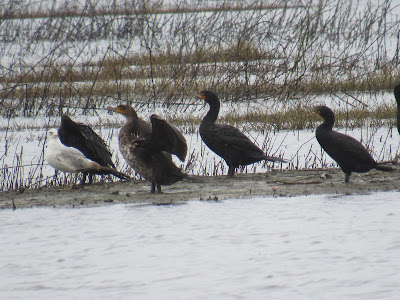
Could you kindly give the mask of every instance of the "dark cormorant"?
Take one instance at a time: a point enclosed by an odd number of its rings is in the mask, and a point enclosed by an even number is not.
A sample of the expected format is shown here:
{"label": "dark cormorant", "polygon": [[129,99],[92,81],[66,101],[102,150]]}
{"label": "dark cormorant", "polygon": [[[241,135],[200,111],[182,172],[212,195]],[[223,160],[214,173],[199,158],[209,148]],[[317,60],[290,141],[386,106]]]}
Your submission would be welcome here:
{"label": "dark cormorant", "polygon": [[198,97],[202,99],[209,104],[210,108],[208,112],[201,122],[199,130],[203,142],[214,152],[225,160],[229,168],[227,176],[232,177],[239,166],[247,165],[264,160],[275,162],[286,162],[284,159],[268,156],[245,135],[233,126],[220,124],[215,124],[220,108],[220,102],[217,96],[214,92],[207,91],[203,91],[199,93]]}
{"label": "dark cormorant", "polygon": [[131,106],[125,105],[120,105],[115,108],[109,106],[107,109],[121,114],[126,118],[126,122],[121,129],[119,133],[119,144],[120,150],[125,159],[132,168],[145,179],[151,182],[151,192],[154,193],[157,186],[157,192],[161,192],[161,185],[171,185],[183,179],[186,175],[173,163],[171,154],[175,154],[181,161],[185,160],[187,149],[186,141],[182,134],[175,127],[155,114],[150,117],[151,125],[138,117],[136,112]]}
{"label": "dark cormorant", "polygon": [[83,177],[81,183],[85,183],[87,174],[89,177],[89,183],[92,183],[92,178],[94,174],[102,175],[111,174],[122,179],[126,179],[130,177],[117,171],[114,164],[111,159],[112,156],[107,146],[101,137],[100,137],[88,126],[84,124],[75,122],[67,115],[63,114],[61,117],[61,123],[58,129],[58,135],[62,144],[69,147],[74,147],[84,154],[85,157],[97,163],[101,166],[109,168],[108,171],[104,170],[83,171]]}
{"label": "dark cormorant", "polygon": [[347,135],[332,130],[335,118],[332,110],[325,106],[317,106],[314,111],[324,119],[324,123],[318,126],[316,132],[316,137],[320,145],[333,160],[335,160],[345,174],[345,182],[348,183],[352,172],[363,173],[370,171],[372,169],[376,169],[382,171],[392,171],[393,169],[389,167],[379,165],[361,143],[355,139]]}
{"label": "dark cormorant", "polygon": [[394,93],[397,104],[397,128],[400,135],[400,83],[399,83],[395,86],[394,91]]}

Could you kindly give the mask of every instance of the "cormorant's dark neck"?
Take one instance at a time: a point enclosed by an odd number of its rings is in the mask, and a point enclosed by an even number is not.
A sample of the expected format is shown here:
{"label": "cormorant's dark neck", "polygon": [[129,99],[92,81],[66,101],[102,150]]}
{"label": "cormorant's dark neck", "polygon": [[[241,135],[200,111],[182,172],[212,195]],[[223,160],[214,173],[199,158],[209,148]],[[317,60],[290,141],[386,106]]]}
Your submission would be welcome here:
{"label": "cormorant's dark neck", "polygon": [[334,124],[335,118],[333,114],[327,114],[329,115],[325,115],[323,116],[324,120],[324,123],[320,125],[322,127],[328,130],[332,130]]}
{"label": "cormorant's dark neck", "polygon": [[202,124],[206,124],[211,125],[209,124],[214,124],[218,116],[220,108],[220,102],[217,100],[210,103],[209,104],[210,108],[208,112],[202,121]]}
{"label": "cormorant's dark neck", "polygon": [[397,128],[400,135],[400,95],[396,95],[397,105]]}
{"label": "cormorant's dark neck", "polygon": [[132,117],[127,117],[126,120],[125,125],[124,123],[122,130],[123,128],[126,134],[138,136],[138,118]]}
{"label": "cormorant's dark neck", "polygon": [[397,128],[400,135],[400,83],[396,85],[394,89],[394,93],[395,99],[397,103]]}
{"label": "cormorant's dark neck", "polygon": [[397,106],[400,107],[400,83],[396,85],[394,89],[394,93],[395,99],[397,103]]}

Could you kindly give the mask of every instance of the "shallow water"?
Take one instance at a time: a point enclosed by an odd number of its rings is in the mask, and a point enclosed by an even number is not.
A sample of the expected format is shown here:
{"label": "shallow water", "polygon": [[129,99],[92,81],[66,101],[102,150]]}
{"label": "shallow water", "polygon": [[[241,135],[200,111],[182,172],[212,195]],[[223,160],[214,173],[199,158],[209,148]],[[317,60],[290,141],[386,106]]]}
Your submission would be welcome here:
{"label": "shallow water", "polygon": [[0,238],[3,242],[0,248],[0,291],[3,299],[167,299],[400,299],[400,263],[400,192],[387,192],[368,195],[334,196],[308,196],[289,198],[261,198],[207,202],[193,201],[183,205],[158,206],[146,205],[118,205],[106,207],[75,209],[60,209],[42,208],[0,212]]}

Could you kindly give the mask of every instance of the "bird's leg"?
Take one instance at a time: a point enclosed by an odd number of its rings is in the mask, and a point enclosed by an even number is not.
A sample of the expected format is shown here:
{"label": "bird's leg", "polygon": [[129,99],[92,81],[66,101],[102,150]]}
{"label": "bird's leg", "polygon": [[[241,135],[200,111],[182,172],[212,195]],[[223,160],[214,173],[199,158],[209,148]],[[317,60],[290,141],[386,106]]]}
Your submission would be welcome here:
{"label": "bird's leg", "polygon": [[235,172],[235,167],[231,166],[229,166],[229,168],[227,176],[229,177],[233,177],[233,176]]}
{"label": "bird's leg", "polygon": [[157,191],[158,193],[162,193],[161,189],[161,185],[157,183]]}
{"label": "bird's leg", "polygon": [[80,182],[81,185],[84,185],[86,181],[86,178],[88,174],[87,172],[83,172],[82,174],[82,178]]}
{"label": "bird's leg", "polygon": [[347,174],[346,172],[345,177],[345,183],[349,183],[350,174]]}
{"label": "bird's leg", "polygon": [[155,188],[156,184],[155,181],[152,181],[151,184],[151,193],[155,193]]}
{"label": "bird's leg", "polygon": [[68,189],[67,182],[67,175],[64,171],[64,185],[63,183],[64,189]]}
{"label": "bird's leg", "polygon": [[93,180],[93,178],[94,174],[92,173],[90,173],[88,174],[89,180],[88,184],[92,184]]}

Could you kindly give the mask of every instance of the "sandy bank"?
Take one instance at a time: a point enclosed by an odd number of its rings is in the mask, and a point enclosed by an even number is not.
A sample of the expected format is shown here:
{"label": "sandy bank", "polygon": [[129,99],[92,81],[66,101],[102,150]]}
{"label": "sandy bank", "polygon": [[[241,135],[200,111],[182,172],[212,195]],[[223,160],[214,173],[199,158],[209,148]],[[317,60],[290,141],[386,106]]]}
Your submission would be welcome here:
{"label": "sandy bank", "polygon": [[378,191],[387,191],[391,190],[400,191],[400,170],[397,166],[396,171],[389,173],[381,172],[374,170],[364,174],[352,174],[349,185],[344,183],[344,174],[338,169],[320,170],[322,169],[273,171],[261,174],[239,174],[232,178],[224,176],[207,177],[201,176],[191,176],[187,179],[172,186],[163,186],[163,194],[151,194],[149,182],[134,180],[127,182],[120,182],[79,186],[74,189],[61,187],[44,188],[39,190],[26,190],[22,193],[12,191],[12,192],[0,192],[0,209],[12,209],[14,203],[17,209],[35,207],[85,207],[116,204],[121,203],[137,203],[161,205],[179,203],[190,200],[218,201],[230,198],[248,198],[260,196],[272,197],[278,197],[314,194],[363,194]]}

